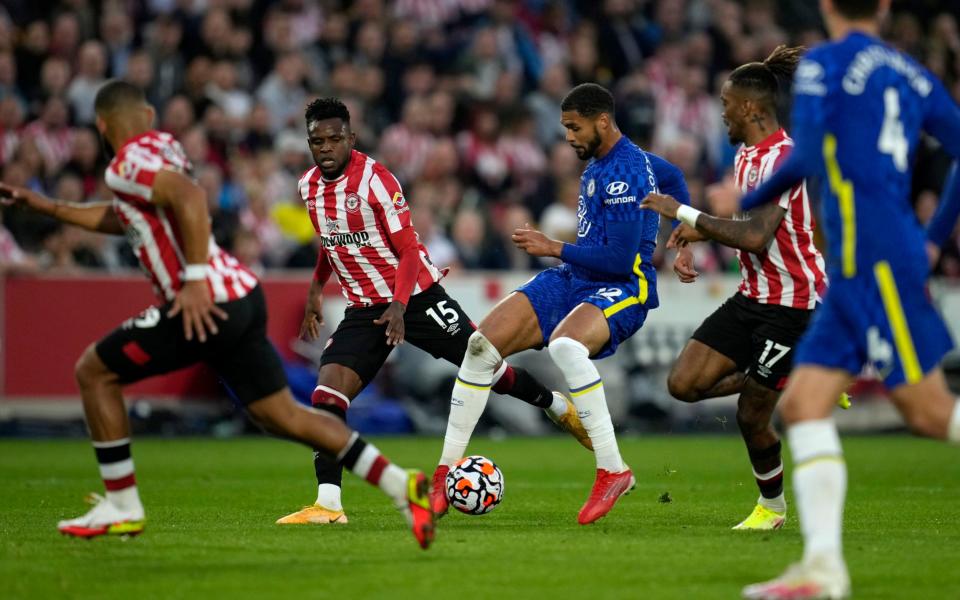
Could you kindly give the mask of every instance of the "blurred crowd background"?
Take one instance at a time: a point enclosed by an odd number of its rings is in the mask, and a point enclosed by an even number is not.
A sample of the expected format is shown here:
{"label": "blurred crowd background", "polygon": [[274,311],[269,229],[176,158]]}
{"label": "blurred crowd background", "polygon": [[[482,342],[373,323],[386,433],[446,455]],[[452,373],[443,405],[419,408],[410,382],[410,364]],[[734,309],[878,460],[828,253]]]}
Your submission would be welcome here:
{"label": "blurred crowd background", "polygon": [[[349,106],[358,147],[387,165],[402,182],[414,212],[414,222],[436,263],[458,269],[525,269],[539,266],[508,241],[513,228],[530,221],[555,238],[574,240],[580,162],[564,141],[559,121],[559,101],[574,84],[595,81],[607,86],[616,94],[618,124],[633,140],[678,165],[685,173],[695,206],[703,207],[704,186],[724,177],[735,155],[720,118],[718,89],[732,67],[763,58],[780,43],[813,45],[824,39],[815,2],[804,0],[130,0],[2,0],[0,18],[0,179],[76,203],[110,199],[101,175],[108,158],[93,126],[93,98],[107,78],[123,78],[143,88],[158,114],[157,127],[178,136],[194,165],[194,175],[207,192],[217,240],[256,269],[310,268],[316,257],[314,234],[296,190],[297,179],[312,164],[305,140],[303,108],[313,96],[337,95]],[[0,226],[0,268],[6,271],[125,269],[136,265],[124,240],[105,239],[19,211],[4,209]],[[926,64],[960,100],[960,1],[897,1],[885,33],[891,43]],[[932,217],[948,161],[931,140],[922,143],[912,200],[921,223]],[[732,251],[700,244],[697,267],[707,273],[736,270]],[[960,278],[960,235],[954,235],[937,268],[942,275]],[[659,266],[669,268],[670,256],[658,255]]]}

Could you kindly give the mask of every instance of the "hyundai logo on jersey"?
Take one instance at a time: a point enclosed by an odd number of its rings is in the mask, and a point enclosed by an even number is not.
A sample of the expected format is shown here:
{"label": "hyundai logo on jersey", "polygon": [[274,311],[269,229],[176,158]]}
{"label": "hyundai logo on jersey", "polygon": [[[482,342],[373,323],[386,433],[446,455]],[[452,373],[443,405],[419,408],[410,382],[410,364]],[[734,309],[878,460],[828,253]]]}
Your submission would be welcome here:
{"label": "hyundai logo on jersey", "polygon": [[619,196],[624,194],[629,188],[629,184],[625,182],[621,181],[612,182],[606,186],[606,193],[610,196]]}

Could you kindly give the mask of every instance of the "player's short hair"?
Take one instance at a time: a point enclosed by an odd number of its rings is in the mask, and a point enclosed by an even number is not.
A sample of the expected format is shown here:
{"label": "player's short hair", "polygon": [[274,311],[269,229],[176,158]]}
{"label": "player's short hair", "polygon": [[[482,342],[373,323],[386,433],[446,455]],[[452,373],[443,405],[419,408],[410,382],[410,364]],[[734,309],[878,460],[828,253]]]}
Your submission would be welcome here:
{"label": "player's short hair", "polygon": [[574,111],[585,117],[595,117],[602,113],[606,113],[613,116],[615,108],[613,95],[604,87],[594,83],[584,83],[573,88],[563,99],[561,103],[561,111],[565,112]]}
{"label": "player's short hair", "polygon": [[771,110],[775,108],[779,89],[782,81],[790,81],[805,50],[803,46],[791,47],[780,45],[762,62],[754,62],[741,65],[730,74],[729,80],[732,85],[759,93],[768,104]]}
{"label": "player's short hair", "polygon": [[99,114],[109,113],[120,108],[124,108],[129,106],[146,103],[146,99],[143,91],[139,88],[130,83],[119,80],[111,80],[101,86],[97,92],[94,104],[95,112]]}
{"label": "player's short hair", "polygon": [[849,19],[863,19],[876,16],[879,10],[880,3],[879,0],[833,0],[834,7],[840,14]]}
{"label": "player's short hair", "polygon": [[334,97],[316,98],[308,104],[305,111],[305,119],[308,126],[311,122],[328,119],[335,118],[342,120],[346,124],[350,124],[350,114],[346,105],[337,98]]}

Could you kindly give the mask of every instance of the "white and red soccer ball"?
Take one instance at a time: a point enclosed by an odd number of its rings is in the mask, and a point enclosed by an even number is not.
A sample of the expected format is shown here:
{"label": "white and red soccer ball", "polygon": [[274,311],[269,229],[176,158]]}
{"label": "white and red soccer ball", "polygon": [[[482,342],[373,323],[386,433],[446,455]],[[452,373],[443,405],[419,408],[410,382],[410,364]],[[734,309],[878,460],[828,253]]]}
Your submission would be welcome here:
{"label": "white and red soccer ball", "polygon": [[504,476],[494,462],[484,456],[468,456],[455,463],[450,469],[446,477],[446,494],[449,504],[461,512],[472,515],[481,515],[491,512],[502,500],[504,488]]}

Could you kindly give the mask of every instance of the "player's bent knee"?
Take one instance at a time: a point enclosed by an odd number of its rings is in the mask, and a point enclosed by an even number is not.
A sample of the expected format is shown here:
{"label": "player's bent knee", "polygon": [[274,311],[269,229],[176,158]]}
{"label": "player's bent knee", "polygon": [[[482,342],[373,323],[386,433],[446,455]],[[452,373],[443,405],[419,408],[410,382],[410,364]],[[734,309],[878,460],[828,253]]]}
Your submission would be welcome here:
{"label": "player's bent knee", "polygon": [[578,341],[568,337],[559,337],[550,341],[548,347],[548,351],[555,364],[562,368],[579,360],[585,359],[589,359],[589,351],[583,344]]}
{"label": "player's bent knee", "polygon": [[926,437],[942,439],[946,437],[947,429],[947,423],[937,417],[933,411],[927,409],[925,405],[918,405],[910,411],[905,413],[904,417],[910,430],[916,435]]}
{"label": "player's bent knee", "polygon": [[470,336],[468,340],[468,346],[467,351],[469,356],[478,357],[491,350],[496,351],[494,347],[482,332],[476,329]]}
{"label": "player's bent knee", "polygon": [[298,438],[298,430],[300,423],[298,416],[298,411],[303,409],[296,404],[286,389],[277,393],[251,403],[248,407],[249,414],[261,427],[274,434]]}
{"label": "player's bent knee", "polygon": [[477,330],[472,333],[468,339],[467,350],[463,363],[464,367],[470,370],[483,371],[489,371],[494,370],[503,362],[499,352],[484,334]]}
{"label": "player's bent knee", "polygon": [[75,379],[81,388],[86,388],[110,381],[116,377],[104,364],[96,353],[95,344],[91,344],[84,351],[76,362],[74,370]]}
{"label": "player's bent knee", "polygon": [[667,383],[668,390],[672,397],[683,402],[695,402],[700,399],[700,395],[698,391],[695,387],[693,378],[688,375],[673,368],[668,376]]}

